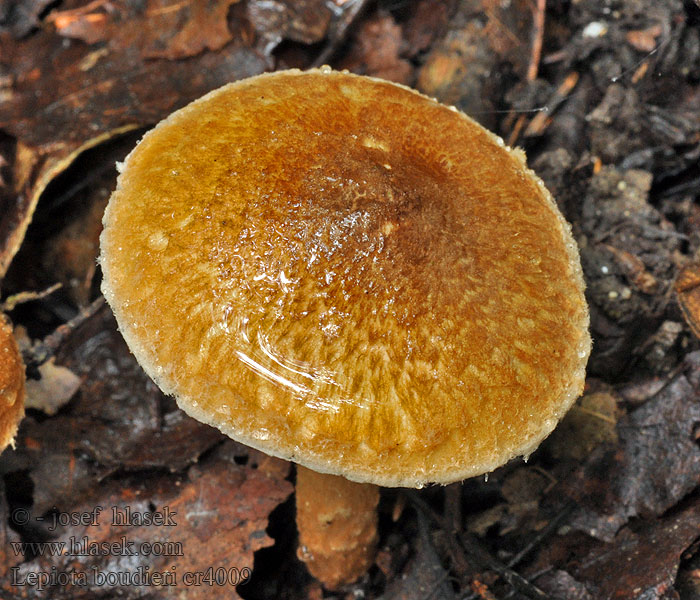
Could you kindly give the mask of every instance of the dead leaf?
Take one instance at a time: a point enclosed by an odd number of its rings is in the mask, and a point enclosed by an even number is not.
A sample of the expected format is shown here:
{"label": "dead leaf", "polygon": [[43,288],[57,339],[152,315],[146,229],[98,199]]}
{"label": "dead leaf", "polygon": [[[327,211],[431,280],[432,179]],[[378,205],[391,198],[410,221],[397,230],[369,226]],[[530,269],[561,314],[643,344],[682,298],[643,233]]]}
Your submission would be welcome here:
{"label": "dead leaf", "polygon": [[52,506],[81,498],[92,490],[100,480],[112,473],[115,469],[98,465],[78,450],[77,441],[82,434],[90,428],[90,424],[57,417],[39,424],[31,417],[26,417],[20,429],[16,450],[4,456],[0,468],[2,474],[21,472],[28,472],[28,479],[33,487],[33,510],[38,516],[49,510]]}
{"label": "dead leaf", "polygon": [[405,52],[409,57],[413,57],[429,49],[436,39],[444,30],[455,7],[455,0],[419,0],[416,4],[415,8],[410,17],[403,27],[403,35],[406,46]]}
{"label": "dead leaf", "polygon": [[248,2],[247,15],[258,39],[257,47],[268,55],[273,50],[285,39],[305,44],[313,44],[321,41],[331,31],[334,15],[339,16],[351,8],[349,2],[340,3],[334,2],[334,11],[330,10],[329,3],[319,0],[268,0],[264,1]]}
{"label": "dead leaf", "polygon": [[398,600],[422,600],[433,595],[437,598],[448,600],[454,598],[454,593],[448,581],[448,573],[443,569],[430,536],[425,517],[419,513],[418,520],[418,534],[416,538],[416,553],[408,563],[401,576],[395,579],[388,587],[385,594],[386,597]]}
{"label": "dead leaf", "polygon": [[572,520],[572,525],[599,539],[611,540],[620,527],[633,517],[642,516],[649,518],[662,514],[679,501],[696,486],[700,477],[700,450],[694,438],[694,424],[700,421],[700,404],[697,391],[691,385],[685,375],[679,375],[651,399],[620,420],[617,426],[620,445],[606,444],[597,448],[573,478],[565,483],[569,495],[578,500],[581,506]]}
{"label": "dead leaf", "polygon": [[234,33],[228,29],[227,18],[229,8],[240,0],[221,0],[205,3],[192,0],[177,1],[167,0],[149,0],[145,3],[128,0],[96,0],[76,9],[52,12],[47,19],[61,36],[82,40],[89,45],[107,41],[113,50],[125,49],[130,45],[137,47],[144,58],[166,58],[172,60],[194,56],[206,50],[215,51],[220,49],[233,39]]}
{"label": "dead leaf", "polygon": [[348,53],[340,66],[356,72],[408,85],[413,77],[413,68],[409,61],[402,57],[404,41],[401,28],[388,13],[380,12],[364,21],[353,37]]}
{"label": "dead leaf", "polygon": [[594,598],[613,598],[621,600],[635,600],[641,598],[652,600],[675,597],[668,594],[673,594],[675,577],[682,553],[698,536],[700,529],[700,503],[697,499],[683,510],[658,521],[650,520],[639,522],[633,527],[625,527],[610,544],[599,545],[584,558],[574,572],[576,579],[585,583]]}
{"label": "dead leaf", "polygon": [[523,466],[506,475],[501,486],[501,493],[506,501],[491,506],[484,510],[467,518],[467,529],[481,537],[485,537],[489,531],[496,527],[500,536],[504,536],[512,533],[535,532],[540,526],[539,521],[542,517],[539,511],[541,499],[552,485],[552,481],[546,477],[542,471],[529,466]]}
{"label": "dead leaf", "polygon": [[619,412],[616,399],[612,394],[601,392],[586,395],[579,399],[545,443],[547,449],[555,460],[570,459],[577,461],[585,460],[591,453],[595,447],[604,442],[615,444],[618,438],[616,428]]}
{"label": "dead leaf", "polygon": [[[0,129],[15,141],[7,185],[0,192],[0,278],[5,274],[24,237],[39,198],[47,185],[83,152],[127,131],[154,124],[181,106],[226,83],[259,73],[273,67],[272,51],[285,39],[311,44],[325,40],[331,45],[336,43],[334,36],[344,35],[345,16],[355,12],[354,2],[340,2],[331,10],[324,0],[285,1],[251,0],[242,5],[238,0],[222,0],[212,3],[166,0],[95,0],[82,7],[51,12],[50,24],[30,37],[18,40],[0,34],[0,54],[3,58],[3,71],[0,80]],[[26,0],[21,7],[38,6]],[[227,18],[240,6],[236,18]]]}
{"label": "dead leaf", "polygon": [[549,593],[554,598],[565,598],[568,600],[594,600],[584,584],[573,578],[568,572],[560,570],[555,570],[538,577],[535,581],[536,585],[545,592]]}
{"label": "dead leaf", "polygon": [[[254,552],[274,543],[265,531],[270,512],[291,494],[292,486],[287,480],[272,478],[252,468],[213,458],[190,470],[186,479],[157,475],[130,481],[112,481],[98,488],[78,503],[58,505],[53,513],[43,516],[49,526],[59,523],[52,540],[44,543],[46,548],[60,548],[52,555],[48,549],[45,554],[22,564],[13,577],[21,581],[53,572],[65,574],[65,585],[61,585],[61,594],[76,598],[93,597],[105,589],[124,598],[141,598],[145,592],[152,598],[208,599],[214,596],[237,598],[236,585],[245,583],[252,573]],[[36,598],[57,598],[49,587],[34,594]],[[70,515],[84,515],[79,524]],[[1,587],[8,589],[6,579]]]}

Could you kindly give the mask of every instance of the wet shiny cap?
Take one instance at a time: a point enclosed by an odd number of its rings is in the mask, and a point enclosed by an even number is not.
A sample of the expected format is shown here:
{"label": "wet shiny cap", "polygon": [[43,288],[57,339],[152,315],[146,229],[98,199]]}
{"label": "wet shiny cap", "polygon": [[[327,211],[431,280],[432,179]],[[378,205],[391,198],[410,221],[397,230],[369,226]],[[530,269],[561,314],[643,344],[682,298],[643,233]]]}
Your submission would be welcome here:
{"label": "wet shiny cap", "polygon": [[515,456],[529,454],[553,428],[582,390],[590,342],[578,251],[568,226],[541,181],[524,165],[524,157],[466,116],[402,86],[324,68],[309,72],[289,71],[257,76],[218,89],[171,115],[148,134],[126,160],[104,218],[102,246],[103,289],[129,347],[148,374],[192,416],[249,445],[316,470],[381,485],[418,487],[431,482],[447,483],[492,470]]}

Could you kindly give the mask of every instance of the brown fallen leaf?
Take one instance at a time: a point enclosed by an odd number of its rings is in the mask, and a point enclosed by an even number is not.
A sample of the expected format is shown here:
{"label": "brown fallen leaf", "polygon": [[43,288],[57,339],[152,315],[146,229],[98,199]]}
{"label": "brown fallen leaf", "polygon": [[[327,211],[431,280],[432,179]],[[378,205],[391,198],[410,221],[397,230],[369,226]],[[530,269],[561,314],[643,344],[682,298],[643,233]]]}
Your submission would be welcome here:
{"label": "brown fallen leaf", "polygon": [[568,572],[560,570],[553,570],[539,577],[535,580],[536,584],[545,592],[549,593],[553,598],[565,598],[568,600],[594,600],[584,584],[573,578]]}
{"label": "brown fallen leaf", "polygon": [[[0,79],[0,127],[11,141],[12,164],[2,172],[7,184],[0,191],[0,278],[6,272],[23,239],[42,192],[54,178],[67,169],[79,154],[128,131],[155,123],[179,107],[228,82],[259,73],[273,67],[272,51],[285,39],[311,44],[326,39],[333,46],[333,36],[344,35],[345,28],[335,26],[355,10],[355,3],[337,1],[332,11],[323,0],[286,1],[251,0],[244,5],[237,0],[220,0],[214,3],[162,0],[95,0],[80,8],[52,12],[47,25],[26,38],[16,39],[9,35],[0,35],[0,54],[3,58],[3,75]],[[232,17],[229,9],[240,12]]]}
{"label": "brown fallen leaf", "polygon": [[408,85],[413,78],[413,68],[410,62],[402,56],[404,43],[401,28],[388,13],[379,12],[370,18],[364,21],[353,36],[348,53],[339,67],[372,76]]}
{"label": "brown fallen leaf", "polygon": [[81,40],[90,45],[107,41],[112,49],[122,49],[134,43],[144,58],[166,58],[171,60],[194,56],[206,50],[217,51],[234,38],[234,32],[230,31],[227,24],[227,15],[231,6],[240,0],[221,0],[205,3],[192,0],[173,2],[169,0],[149,0],[144,4],[126,0],[96,0],[78,8],[51,12],[46,21],[53,24],[58,34],[67,37]]}
{"label": "brown fallen leaf", "polygon": [[540,523],[539,505],[542,498],[553,484],[542,470],[527,466],[521,466],[505,476],[501,488],[501,493],[506,502],[495,504],[467,518],[467,529],[480,537],[486,537],[488,533],[497,530],[500,536],[504,536],[514,532],[527,532],[531,534],[538,530]]}
{"label": "brown fallen leaf", "polygon": [[616,443],[618,438],[616,426],[620,411],[617,406],[616,398],[610,393],[599,392],[586,395],[579,399],[545,443],[547,449],[555,460],[570,459],[577,461],[584,461],[596,447],[603,442]]}
{"label": "brown fallen leaf", "polygon": [[621,600],[632,600],[642,598],[650,600],[677,597],[673,592],[675,578],[681,555],[697,537],[700,530],[700,501],[696,498],[681,510],[659,520],[646,520],[636,523],[635,527],[625,527],[609,544],[599,545],[582,559],[574,571],[576,579],[585,583],[593,598],[613,598]]}
{"label": "brown fallen leaf", "polygon": [[432,596],[446,600],[450,600],[456,597],[448,580],[449,574],[444,570],[436,551],[424,516],[420,514],[418,520],[418,533],[416,537],[415,554],[406,565],[401,576],[393,580],[387,588],[385,597],[400,600],[415,600],[424,599]]}
{"label": "brown fallen leaf", "polygon": [[617,428],[620,444],[604,444],[595,449],[575,475],[565,482],[566,493],[580,504],[572,519],[571,525],[599,539],[610,541],[621,527],[630,519],[637,516],[649,518],[662,514],[678,502],[695,487],[700,479],[700,451],[694,437],[694,424],[700,421],[699,391],[691,385],[698,366],[691,365],[687,373],[678,375],[652,398],[618,421]]}
{"label": "brown fallen leaf", "polygon": [[455,7],[455,0],[419,0],[415,5],[414,11],[403,26],[403,36],[405,40],[405,53],[412,58],[427,50],[444,30]]}
{"label": "brown fallen leaf", "polygon": [[[24,588],[32,588],[33,598],[91,598],[107,589],[123,598],[141,598],[147,593],[150,598],[178,598],[196,600],[222,596],[237,598],[236,585],[246,583],[252,573],[254,552],[274,543],[265,531],[270,512],[291,494],[292,486],[287,480],[272,477],[248,466],[242,466],[214,457],[191,469],[185,478],[159,475],[135,478],[130,481],[112,481],[97,488],[79,502],[59,505],[51,514],[31,516],[48,524],[47,530],[55,528],[52,539],[42,543],[46,551],[33,560],[30,555],[13,574],[14,582],[25,582]],[[62,577],[60,585],[42,589],[30,583],[52,574]],[[0,583],[0,589],[9,590],[12,584],[5,577]]]}
{"label": "brown fallen leaf", "polygon": [[321,41],[331,31],[336,18],[350,9],[352,2],[344,2],[337,0],[330,3],[323,0],[267,0],[247,2],[247,17],[255,33],[257,39],[256,46],[259,50],[269,55],[284,39],[305,44],[313,44]]}

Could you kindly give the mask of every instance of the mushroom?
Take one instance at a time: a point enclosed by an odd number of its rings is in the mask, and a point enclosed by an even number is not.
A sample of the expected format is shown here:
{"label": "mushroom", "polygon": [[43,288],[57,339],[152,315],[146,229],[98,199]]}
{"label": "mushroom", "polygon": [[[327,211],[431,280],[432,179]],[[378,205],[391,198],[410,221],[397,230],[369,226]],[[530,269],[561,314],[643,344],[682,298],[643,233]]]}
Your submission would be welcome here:
{"label": "mushroom", "polygon": [[[542,182],[525,165],[525,156],[466,116],[404,86],[325,68],[304,72],[293,70],[261,75],[221,87],[173,114],[148,133],[126,160],[105,214],[101,242],[102,288],[130,348],[147,373],[188,414],[257,449],[298,463],[297,504],[301,521],[316,521],[321,533],[300,533],[300,555],[328,588],[347,582],[367,568],[376,536],[376,486],[420,487],[430,483],[446,484],[491,471],[516,456],[528,456],[551,431],[582,391],[590,342],[583,281],[577,249],[569,227]],[[329,543],[333,531],[348,532],[336,519],[354,520],[355,510],[366,516],[353,541]],[[328,573],[318,541],[343,555],[335,563],[354,565],[350,573]],[[347,481],[341,491],[306,469]],[[317,508],[317,495],[331,496],[332,509]],[[349,507],[339,507],[339,498],[352,496]],[[349,558],[351,546],[365,558]]]}
{"label": "mushroom", "polygon": [[18,346],[13,336],[13,328],[0,312],[0,453],[9,445],[14,445],[14,439],[20,422],[24,415],[25,387],[25,369]]}

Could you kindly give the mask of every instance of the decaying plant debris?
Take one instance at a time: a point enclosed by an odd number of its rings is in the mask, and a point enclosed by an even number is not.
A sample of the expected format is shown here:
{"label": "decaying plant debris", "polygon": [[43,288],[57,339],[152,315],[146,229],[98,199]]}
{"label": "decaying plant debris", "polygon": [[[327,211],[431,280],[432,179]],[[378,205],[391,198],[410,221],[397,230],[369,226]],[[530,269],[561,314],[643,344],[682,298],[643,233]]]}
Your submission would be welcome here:
{"label": "decaying plant debris", "polygon": [[[212,429],[186,418],[141,372],[118,335],[112,317],[99,298],[99,273],[95,265],[102,212],[116,179],[115,167],[146,128],[177,108],[225,82],[272,69],[327,64],[409,84],[465,111],[528,153],[529,162],[548,185],[571,224],[582,252],[594,341],[585,394],[555,434],[525,463],[515,462],[482,479],[415,492],[384,490],[381,502],[379,553],[367,576],[332,597],[401,598],[665,598],[700,598],[700,357],[698,293],[700,237],[700,6],[689,0],[548,1],[442,0],[220,0],[216,2],[0,0],[0,268],[3,312],[9,316],[26,363],[28,413],[19,430],[16,448],[0,456],[0,585],[2,598],[319,598],[327,596],[295,557],[291,475],[286,465],[235,444]],[[83,544],[52,555],[48,543]],[[151,574],[138,585],[135,574]]]}

